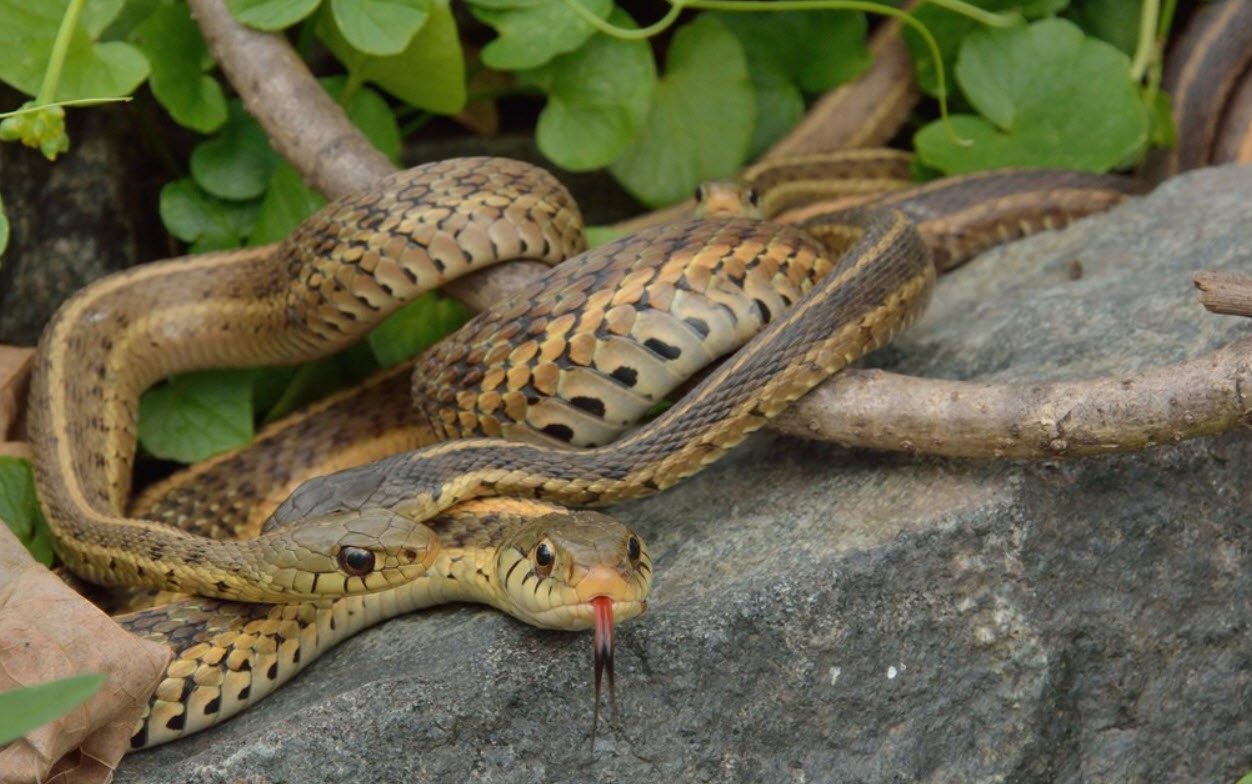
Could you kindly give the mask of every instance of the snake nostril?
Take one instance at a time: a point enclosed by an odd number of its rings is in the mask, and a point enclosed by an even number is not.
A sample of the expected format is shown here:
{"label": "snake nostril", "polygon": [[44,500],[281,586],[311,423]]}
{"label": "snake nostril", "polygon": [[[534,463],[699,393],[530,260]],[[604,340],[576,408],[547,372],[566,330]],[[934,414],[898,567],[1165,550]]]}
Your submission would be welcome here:
{"label": "snake nostril", "polygon": [[375,556],[373,552],[363,548],[351,546],[343,546],[337,555],[337,562],[341,570],[350,576],[361,577],[374,571],[375,565]]}

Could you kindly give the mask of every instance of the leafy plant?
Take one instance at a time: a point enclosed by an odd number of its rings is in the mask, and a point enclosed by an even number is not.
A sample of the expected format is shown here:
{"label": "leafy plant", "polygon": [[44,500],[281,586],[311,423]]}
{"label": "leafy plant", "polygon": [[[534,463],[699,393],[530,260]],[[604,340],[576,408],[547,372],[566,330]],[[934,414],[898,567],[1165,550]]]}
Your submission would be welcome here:
{"label": "leafy plant", "polygon": [[29,463],[19,458],[0,456],[0,518],[40,563],[50,566],[53,561],[53,553],[51,536],[37,499],[33,475]]}

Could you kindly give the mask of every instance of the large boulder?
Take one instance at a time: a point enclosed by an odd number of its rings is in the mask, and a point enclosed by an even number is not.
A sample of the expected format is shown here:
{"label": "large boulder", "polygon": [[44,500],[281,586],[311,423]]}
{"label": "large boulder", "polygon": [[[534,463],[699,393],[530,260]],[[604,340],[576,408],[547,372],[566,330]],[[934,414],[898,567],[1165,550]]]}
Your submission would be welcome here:
{"label": "large boulder", "polygon": [[[1252,523],[1252,442],[1243,431],[1135,454],[1057,462],[960,461],[877,453],[761,435],[706,472],[654,498],[613,509],[649,540],[658,577],[649,613],[618,631],[618,714],[591,743],[590,635],[542,633],[488,610],[462,606],[401,618],[347,641],[265,702],[217,729],[124,760],[117,782],[474,781],[488,782],[675,781],[1230,781],[1252,769]],[[989,253],[941,281],[930,313],[874,363],[925,376],[1053,379],[1132,371],[1196,355],[1250,332],[1246,320],[1210,315],[1196,303],[1190,276],[1198,268],[1252,271],[1252,169],[1229,167],[1186,176],[1106,215]]]}

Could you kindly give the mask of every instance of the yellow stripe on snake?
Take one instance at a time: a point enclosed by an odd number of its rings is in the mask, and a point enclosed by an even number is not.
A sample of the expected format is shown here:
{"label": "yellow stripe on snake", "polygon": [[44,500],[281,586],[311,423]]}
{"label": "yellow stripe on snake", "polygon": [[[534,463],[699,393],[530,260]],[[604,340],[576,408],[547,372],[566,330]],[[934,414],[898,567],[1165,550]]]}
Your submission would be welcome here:
{"label": "yellow stripe on snake", "polygon": [[[480,495],[510,494],[574,504],[597,504],[657,491],[702,468],[824,378],[888,339],[916,316],[930,292],[934,271],[916,231],[899,211],[863,210],[811,217],[799,229],[742,218],[716,218],[660,227],[582,255],[556,269],[547,280],[478,318],[427,354],[416,377],[424,410],[415,417],[393,403],[405,380],[396,370],[261,435],[257,449],[212,461],[172,488],[157,488],[135,505],[145,523],[122,516],[133,444],[134,396],[169,367],[157,354],[173,355],[178,368],[224,362],[233,342],[261,335],[270,345],[244,353],[272,360],[285,344],[308,354],[312,342],[334,347],[401,298],[416,294],[418,272],[467,268],[479,258],[551,254],[555,246],[577,247],[569,229],[516,228],[510,221],[570,201],[549,177],[521,163],[467,158],[418,168],[381,182],[380,189],[333,204],[301,227],[262,271],[256,251],[154,265],[97,284],[68,304],[44,341],[34,401],[49,408],[35,419],[41,493],[54,514],[68,562],[88,570],[105,558],[120,560],[104,581],[159,582],[174,546],[203,566],[208,544],[241,547],[229,541],[307,475],[446,436],[505,435],[527,443],[468,437],[303,483],[269,520],[262,542],[297,542],[314,520],[323,577],[271,579],[282,598],[375,588],[373,557],[389,568],[389,548],[344,533],[377,525],[405,531],[414,579],[375,596],[339,598],[332,603],[263,607],[198,600],[126,618],[127,627],[165,639],[180,650],[134,745],[158,743],[213,723],[266,693],[332,643],[379,618],[449,599],[485,600],[539,625],[586,627],[597,621],[590,597],[618,597],[611,614],[622,620],[642,611],[651,576],[646,553],[630,531],[593,513],[559,512],[539,501],[465,501]],[[659,418],[604,447],[689,375],[750,340],[746,346]],[[239,562],[230,559],[209,577],[173,569],[172,587],[208,587],[220,596],[246,596],[249,583],[222,580]],[[302,327],[267,312],[260,319],[245,295],[257,280],[272,311],[277,302],[290,320],[313,289],[322,326]],[[111,533],[90,530],[96,525],[123,529],[147,560],[126,562]],[[567,595],[556,618],[511,597]],[[538,515],[544,523],[503,540],[505,525]],[[103,389],[100,372],[131,373],[117,388]],[[181,311],[190,301],[208,321],[192,325]],[[459,232],[475,251],[461,253],[449,243]],[[303,296],[279,292],[283,280],[294,282]],[[546,193],[521,197],[522,181]],[[85,505],[87,526],[73,518]],[[138,355],[142,372],[126,369]]]}

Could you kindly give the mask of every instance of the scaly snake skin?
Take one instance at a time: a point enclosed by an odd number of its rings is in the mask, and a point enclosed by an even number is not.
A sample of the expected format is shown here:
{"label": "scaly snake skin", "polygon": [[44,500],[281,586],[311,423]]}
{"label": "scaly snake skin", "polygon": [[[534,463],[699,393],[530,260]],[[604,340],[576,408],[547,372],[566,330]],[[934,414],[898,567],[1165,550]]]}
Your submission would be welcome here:
{"label": "scaly snake skin", "polygon": [[423,575],[431,534],[413,523],[381,512],[305,520],[300,526],[244,541],[215,541],[123,515],[133,462],[137,400],[147,386],[166,375],[200,368],[291,363],[325,355],[349,345],[405,301],[452,278],[500,260],[525,257],[555,263],[583,249],[581,218],[571,197],[555,179],[537,167],[504,159],[472,158],[429,164],[383,179],[377,187],[332,203],[305,222],[272,253],[236,252],[172,260],[111,276],[87,287],[59,309],[40,341],[31,387],[29,433],[34,448],[37,486],[61,559],[75,573],[95,583],[149,586],[232,599],[287,601],[374,591]]}

